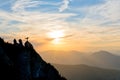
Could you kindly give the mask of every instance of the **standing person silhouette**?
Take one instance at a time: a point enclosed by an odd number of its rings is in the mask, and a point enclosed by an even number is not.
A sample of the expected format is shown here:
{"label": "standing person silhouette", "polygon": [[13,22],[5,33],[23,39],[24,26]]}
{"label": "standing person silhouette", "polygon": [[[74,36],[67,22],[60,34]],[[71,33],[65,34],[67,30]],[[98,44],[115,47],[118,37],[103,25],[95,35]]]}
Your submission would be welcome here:
{"label": "standing person silhouette", "polygon": [[19,41],[19,44],[22,48],[23,44],[22,39],[17,40]]}
{"label": "standing person silhouette", "polygon": [[27,40],[24,45],[25,45],[26,48],[33,48],[32,44],[28,41],[29,37],[24,38]]}

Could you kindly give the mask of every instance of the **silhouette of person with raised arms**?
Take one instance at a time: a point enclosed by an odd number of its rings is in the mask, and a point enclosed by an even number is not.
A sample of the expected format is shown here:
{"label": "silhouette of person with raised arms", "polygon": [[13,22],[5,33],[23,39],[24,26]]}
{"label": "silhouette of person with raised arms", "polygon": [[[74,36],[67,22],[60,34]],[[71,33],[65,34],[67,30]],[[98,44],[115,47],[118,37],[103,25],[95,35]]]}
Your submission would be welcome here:
{"label": "silhouette of person with raised arms", "polygon": [[25,43],[25,47],[28,48],[33,48],[32,44],[28,41],[29,37],[25,38],[27,41]]}
{"label": "silhouette of person with raised arms", "polygon": [[29,37],[24,38],[28,41]]}

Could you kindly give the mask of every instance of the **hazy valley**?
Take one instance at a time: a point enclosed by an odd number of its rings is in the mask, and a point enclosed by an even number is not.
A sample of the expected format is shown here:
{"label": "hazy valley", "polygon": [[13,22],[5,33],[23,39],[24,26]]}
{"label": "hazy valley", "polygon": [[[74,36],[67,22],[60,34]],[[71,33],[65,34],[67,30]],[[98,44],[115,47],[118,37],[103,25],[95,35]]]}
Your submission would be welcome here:
{"label": "hazy valley", "polygon": [[89,66],[85,65],[64,65],[54,64],[55,67],[59,70],[61,74],[65,76],[68,80],[120,80],[120,71],[116,70],[109,69],[105,69],[94,67]]}
{"label": "hazy valley", "polygon": [[63,64],[74,65],[85,64],[91,66],[99,67],[101,68],[116,69],[120,69],[120,61],[119,63],[120,59],[120,56],[116,55],[113,53],[111,53],[107,51],[101,51],[95,52],[89,55],[86,54],[81,52],[76,51],[72,51],[66,52],[68,51],[64,52],[66,51],[47,51],[45,52],[41,52],[40,55],[47,61],[51,63],[59,64]]}

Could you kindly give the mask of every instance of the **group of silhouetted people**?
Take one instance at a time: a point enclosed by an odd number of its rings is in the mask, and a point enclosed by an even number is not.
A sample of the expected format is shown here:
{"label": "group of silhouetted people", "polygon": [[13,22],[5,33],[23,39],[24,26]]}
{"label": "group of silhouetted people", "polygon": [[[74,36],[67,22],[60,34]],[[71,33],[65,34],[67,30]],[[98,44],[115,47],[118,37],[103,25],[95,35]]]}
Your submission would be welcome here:
{"label": "group of silhouetted people", "polygon": [[16,39],[14,39],[13,42],[14,45],[19,46],[17,45],[23,46],[23,43],[21,39],[17,40],[20,42],[18,44]]}
{"label": "group of silhouetted people", "polygon": [[[25,46],[27,48],[33,48],[32,44],[28,41],[28,37],[27,36],[27,40],[24,44],[23,46],[23,42],[21,38],[20,40],[19,38],[18,43],[16,39],[13,40],[13,45],[23,47]],[[5,43],[3,39],[0,37],[0,45],[1,45]]]}

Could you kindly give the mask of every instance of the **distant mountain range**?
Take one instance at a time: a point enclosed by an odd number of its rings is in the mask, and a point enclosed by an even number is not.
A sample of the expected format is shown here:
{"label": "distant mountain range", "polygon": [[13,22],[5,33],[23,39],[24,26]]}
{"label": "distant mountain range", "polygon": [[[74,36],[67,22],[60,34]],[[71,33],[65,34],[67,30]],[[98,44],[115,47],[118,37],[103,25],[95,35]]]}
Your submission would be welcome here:
{"label": "distant mountain range", "polygon": [[90,55],[88,55],[84,53],[76,51],[44,51],[46,52],[41,52],[41,53],[40,55],[44,57],[45,60],[51,63],[64,64],[70,64],[74,65],[79,64],[85,64],[91,66],[100,67],[100,68],[115,69],[119,69],[120,71],[120,61],[119,63],[120,59],[120,56],[114,54],[107,51],[99,51],[94,53]]}
{"label": "distant mountain range", "polygon": [[120,69],[120,56],[118,56],[106,51],[98,51],[100,52],[96,52],[90,56],[91,62],[90,64],[94,66],[105,68],[116,69]]}
{"label": "distant mountain range", "polygon": [[64,65],[54,64],[55,67],[59,70],[61,74],[65,76],[68,80],[120,80],[120,71],[115,70],[105,69],[94,67],[92,67],[85,65],[80,64],[82,65]]}

